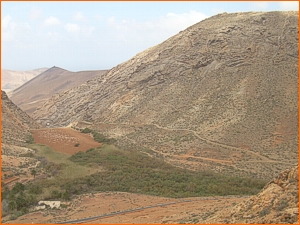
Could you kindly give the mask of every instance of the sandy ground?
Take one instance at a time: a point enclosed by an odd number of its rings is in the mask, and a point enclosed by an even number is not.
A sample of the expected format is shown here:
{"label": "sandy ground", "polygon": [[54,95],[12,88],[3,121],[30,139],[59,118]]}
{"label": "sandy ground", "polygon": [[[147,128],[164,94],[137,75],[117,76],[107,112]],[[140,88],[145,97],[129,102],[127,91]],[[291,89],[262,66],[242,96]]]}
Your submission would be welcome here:
{"label": "sandy ground", "polygon": [[[25,183],[31,180],[33,180],[33,177],[30,172],[32,168],[35,168],[38,163],[35,159],[28,157],[23,157],[2,155],[1,157],[2,163],[2,168],[6,170],[6,172],[2,173],[2,182],[8,186],[10,188],[12,188],[16,182]],[[6,178],[5,174],[9,175]]]}
{"label": "sandy ground", "polygon": [[[79,196],[68,202],[61,202],[68,206],[64,209],[57,209],[33,212],[20,217],[16,220],[6,222],[9,223],[53,223],[85,218],[127,210],[148,206],[155,206],[154,208],[144,209],[134,212],[127,212],[123,214],[115,215],[100,219],[85,222],[83,223],[98,224],[120,223],[124,224],[141,223],[179,223],[183,222],[188,223],[192,223],[196,216],[198,218],[200,217],[205,218],[215,212],[231,205],[237,204],[246,198],[228,197],[224,198],[220,197],[203,197],[179,199],[159,197],[137,194],[118,192],[107,192],[103,193],[89,194]],[[175,204],[164,206],[159,206],[158,204],[170,203],[175,201]],[[181,202],[185,200],[191,200],[191,202]]]}
{"label": "sandy ground", "polygon": [[[47,128],[49,129],[44,129],[32,130],[33,135],[34,139],[34,142],[45,145],[49,146],[56,151],[72,154],[76,153],[80,151],[86,151],[91,148],[99,147],[103,144],[97,142],[88,134],[84,134],[70,128],[59,128],[51,129]],[[74,147],[76,143],[80,143],[78,147]]]}

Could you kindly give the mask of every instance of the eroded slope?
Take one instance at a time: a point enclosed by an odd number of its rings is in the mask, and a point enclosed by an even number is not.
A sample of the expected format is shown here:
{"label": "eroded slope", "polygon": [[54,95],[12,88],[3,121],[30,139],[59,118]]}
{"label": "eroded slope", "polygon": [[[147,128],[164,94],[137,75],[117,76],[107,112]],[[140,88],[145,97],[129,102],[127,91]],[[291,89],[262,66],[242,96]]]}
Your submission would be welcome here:
{"label": "eroded slope", "polygon": [[7,144],[19,146],[24,146],[26,141],[27,137],[31,134],[29,130],[32,129],[36,129],[41,127],[41,125],[36,123],[34,120],[25,113],[10,100],[7,95],[3,90],[2,93],[2,143]]}
{"label": "eroded slope", "polygon": [[298,116],[298,12],[261,12],[257,13],[246,13],[222,14],[212,17],[190,27],[162,43],[136,55],[136,56],[112,69],[106,74],[89,81],[84,84],[54,96],[39,109],[33,113],[33,117],[43,124],[48,123],[52,126],[90,126],[118,139],[120,145],[139,149],[147,154],[163,158],[172,164],[195,170],[210,169],[226,173],[265,178],[271,178],[280,171],[291,166],[298,159],[298,144],[297,140]]}
{"label": "eroded slope", "polygon": [[298,195],[299,191],[298,180],[299,175],[298,166],[293,167],[293,168],[286,170],[281,173],[264,187],[264,189],[259,193],[242,202],[234,207],[229,208],[225,210],[222,210],[204,222],[213,223],[235,223],[242,224],[240,223],[273,224],[292,223],[299,224],[299,202]]}

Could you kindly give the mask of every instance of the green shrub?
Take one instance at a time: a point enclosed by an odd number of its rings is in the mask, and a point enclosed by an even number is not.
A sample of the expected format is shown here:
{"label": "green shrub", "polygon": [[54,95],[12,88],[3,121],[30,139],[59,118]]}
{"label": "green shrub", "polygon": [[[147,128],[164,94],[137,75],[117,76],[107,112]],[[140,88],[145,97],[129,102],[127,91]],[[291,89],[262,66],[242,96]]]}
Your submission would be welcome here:
{"label": "green shrub", "polygon": [[84,129],[80,131],[83,133],[91,133],[93,131],[91,129],[87,128]]}
{"label": "green shrub", "polygon": [[61,208],[65,209],[66,207],[67,209],[67,205],[65,204],[61,204],[61,206],[60,204]]}
{"label": "green shrub", "polygon": [[34,185],[30,185],[28,188],[29,193],[34,194],[41,194],[42,192],[42,187],[38,186],[40,185],[36,185],[32,184]]}
{"label": "green shrub", "polygon": [[51,198],[56,199],[57,199],[61,198],[62,194],[58,191],[57,190],[53,190],[51,193]]}
{"label": "green shrub", "polygon": [[108,138],[102,134],[95,131],[92,132],[94,140],[100,143],[112,144],[116,142],[116,140],[112,138]]}
{"label": "green shrub", "polygon": [[268,215],[270,212],[270,208],[268,207],[263,209],[261,209],[263,210],[259,212],[259,216],[262,217]]}
{"label": "green shrub", "polygon": [[285,208],[289,206],[289,204],[286,198],[283,198],[280,202],[277,208],[278,208],[279,211],[281,211]]}
{"label": "green shrub", "polygon": [[26,143],[30,144],[34,143],[34,139],[32,135],[29,135],[26,139]]}
{"label": "green shrub", "polygon": [[9,220],[15,220],[20,216],[22,215],[22,212],[17,212],[15,213],[9,217]]}
{"label": "green shrub", "polygon": [[94,148],[91,148],[86,151],[86,152],[90,152],[94,150]]}
{"label": "green shrub", "polygon": [[11,192],[12,194],[16,194],[25,190],[25,186],[21,183],[17,182],[16,183],[12,189]]}
{"label": "green shrub", "polygon": [[77,147],[81,144],[77,143],[73,146]]}

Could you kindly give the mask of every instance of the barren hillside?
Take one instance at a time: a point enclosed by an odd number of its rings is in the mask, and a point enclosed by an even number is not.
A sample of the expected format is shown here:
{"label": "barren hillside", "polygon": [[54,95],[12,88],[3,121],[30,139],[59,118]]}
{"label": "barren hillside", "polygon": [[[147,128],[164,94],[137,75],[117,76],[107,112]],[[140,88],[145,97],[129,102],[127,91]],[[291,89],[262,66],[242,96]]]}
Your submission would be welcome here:
{"label": "barren hillside", "polygon": [[26,141],[30,141],[30,129],[34,129],[41,128],[41,124],[38,124],[18,107],[9,99],[6,93],[2,90],[2,139],[1,148],[2,152],[1,156],[2,168],[2,181],[6,186],[12,187],[16,182],[20,182],[24,183],[31,179],[30,170],[32,167],[37,165],[37,159],[32,158],[28,157],[24,157],[24,155],[32,153],[34,151],[25,147]]}
{"label": "barren hillside", "polygon": [[26,139],[30,133],[29,129],[36,129],[41,127],[41,125],[36,123],[36,122],[25,113],[10,100],[7,95],[3,90],[2,93],[2,143],[12,145],[20,146],[24,146]]}
{"label": "barren hillside", "polygon": [[43,72],[49,68],[38,68],[40,69],[36,69],[27,71],[17,71],[2,69],[1,78],[2,84],[1,82],[2,90],[3,90],[7,92],[11,91],[17,88],[25,83]]}
{"label": "barren hillside", "polygon": [[299,176],[298,165],[281,173],[264,187],[262,191],[256,195],[246,200],[235,206],[220,211],[206,221],[209,223],[233,223],[242,224],[246,223],[267,224],[274,224],[292,223],[299,224],[299,200],[298,196],[299,192],[298,179]]}
{"label": "barren hillside", "polygon": [[14,90],[10,95],[11,100],[16,104],[24,111],[30,115],[34,111],[39,107],[54,94],[61,93],[68,89],[75,87],[83,83],[88,80],[100,75],[106,72],[105,70],[93,71],[88,71],[72,72],[56,67],[52,67],[33,79],[29,81],[20,87]]}
{"label": "barren hillside", "polygon": [[246,13],[220,14],[209,18],[190,27],[160,44],[144,51],[127,61],[115,67],[105,74],[74,88],[53,96],[33,113],[33,117],[43,124],[48,123],[52,126],[90,126],[118,139],[118,144],[124,147],[139,149],[149,155],[162,158],[171,164],[195,170],[211,169],[224,173],[263,178],[272,178],[279,172],[293,165],[298,158],[298,12],[250,12]]}

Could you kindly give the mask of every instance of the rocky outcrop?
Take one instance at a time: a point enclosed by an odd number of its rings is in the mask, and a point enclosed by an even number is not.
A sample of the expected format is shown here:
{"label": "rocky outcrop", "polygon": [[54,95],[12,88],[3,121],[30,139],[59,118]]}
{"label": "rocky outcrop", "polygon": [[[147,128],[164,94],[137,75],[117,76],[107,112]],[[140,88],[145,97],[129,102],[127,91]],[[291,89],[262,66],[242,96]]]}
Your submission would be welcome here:
{"label": "rocky outcrop", "polygon": [[77,86],[89,80],[106,72],[105,70],[93,71],[89,71],[71,72],[61,68],[57,67],[52,67],[39,75],[33,79],[30,80],[18,88],[13,91],[10,95],[11,100],[17,105],[24,111],[30,115],[34,111],[53,95],[63,92],[69,89]]}
{"label": "rocky outcrop", "polygon": [[235,223],[239,224],[244,223],[267,224],[279,224],[292,223],[299,224],[299,202],[298,195],[299,191],[298,180],[298,165],[281,173],[274,179],[265,186],[263,190],[256,195],[230,209],[226,209],[217,213],[211,218],[204,222],[213,223]]}
{"label": "rocky outcrop", "polygon": [[36,122],[18,107],[9,99],[6,93],[2,90],[2,143],[12,145],[20,146],[24,146],[26,141],[27,137],[31,134],[29,130],[32,129],[36,129],[41,127],[41,125],[36,123]]}
{"label": "rocky outcrop", "polygon": [[118,139],[121,147],[136,148],[150,155],[162,158],[172,164],[194,170],[211,169],[223,173],[264,178],[269,178],[294,164],[298,158],[298,12],[250,12],[246,13],[220,14],[199,22],[160,44],[141,52],[131,59],[115,67],[108,72],[79,86],[53,96],[31,115],[41,123],[53,126],[66,126],[77,123],[92,123],[94,128]]}

